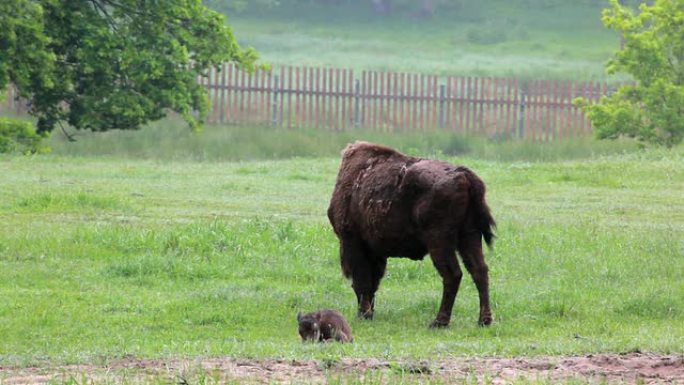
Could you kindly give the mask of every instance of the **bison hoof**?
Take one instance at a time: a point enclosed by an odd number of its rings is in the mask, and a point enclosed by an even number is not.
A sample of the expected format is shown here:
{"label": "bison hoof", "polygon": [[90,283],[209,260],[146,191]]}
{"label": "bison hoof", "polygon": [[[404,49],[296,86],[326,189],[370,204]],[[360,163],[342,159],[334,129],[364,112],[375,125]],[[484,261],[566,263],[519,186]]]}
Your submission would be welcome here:
{"label": "bison hoof", "polygon": [[490,326],[493,320],[492,316],[484,316],[479,319],[478,324],[480,326]]}
{"label": "bison hoof", "polygon": [[448,327],[449,323],[449,321],[444,321],[436,319],[428,326],[432,329],[443,328],[444,328]]}
{"label": "bison hoof", "polygon": [[373,312],[369,311],[363,312],[365,311],[359,310],[357,314],[359,319],[360,318],[367,320],[372,320],[374,315]]}

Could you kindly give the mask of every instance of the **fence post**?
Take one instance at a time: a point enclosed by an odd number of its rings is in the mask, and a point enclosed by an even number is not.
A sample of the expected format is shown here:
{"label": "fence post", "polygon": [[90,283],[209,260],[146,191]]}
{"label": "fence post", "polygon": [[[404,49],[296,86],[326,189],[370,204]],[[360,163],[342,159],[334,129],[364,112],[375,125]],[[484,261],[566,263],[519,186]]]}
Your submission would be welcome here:
{"label": "fence post", "polygon": [[354,127],[356,128],[360,127],[361,122],[360,121],[360,82],[357,78],[354,84],[354,103],[355,101],[354,110]]}
{"label": "fence post", "polygon": [[443,84],[441,84],[439,90],[439,128],[442,129],[445,127],[445,102],[446,86]]}
{"label": "fence post", "polygon": [[226,63],[222,63],[220,73],[221,77],[220,100],[219,115],[220,113],[219,122],[221,124],[225,123],[225,104],[226,82]]}
{"label": "fence post", "polygon": [[525,132],[525,116],[526,100],[526,96],[528,92],[529,82],[526,80],[520,90],[520,98],[518,123],[519,133],[518,132],[519,138],[523,139]]}
{"label": "fence post", "polygon": [[277,126],[278,124],[278,103],[279,83],[279,79],[278,75],[274,75],[274,83],[272,93],[273,93],[272,104],[272,126]]}

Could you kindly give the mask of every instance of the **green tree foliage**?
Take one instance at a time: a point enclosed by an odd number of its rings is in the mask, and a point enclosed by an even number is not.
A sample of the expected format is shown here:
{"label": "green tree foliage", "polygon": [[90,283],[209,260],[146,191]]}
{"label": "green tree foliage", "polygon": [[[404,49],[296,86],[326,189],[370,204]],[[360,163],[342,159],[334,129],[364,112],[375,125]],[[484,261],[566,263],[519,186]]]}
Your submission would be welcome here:
{"label": "green tree foliage", "polygon": [[97,131],[112,129],[135,129],[150,121],[162,118],[171,110],[179,114],[193,127],[201,123],[208,104],[205,92],[195,79],[209,68],[225,61],[238,62],[249,68],[254,65],[256,54],[252,49],[241,49],[221,15],[204,7],[199,0],[170,0],[162,2],[131,0],[2,0],[0,4],[0,89],[5,89],[9,83],[14,83],[22,96],[29,100],[32,114],[37,118],[38,132],[49,132],[63,121],[76,128]]}
{"label": "green tree foliage", "polygon": [[624,46],[608,63],[607,68],[609,73],[625,72],[631,75],[635,83],[624,85],[615,93],[601,99],[599,103],[591,105],[582,100],[578,101],[594,125],[598,138],[616,138],[622,136],[633,137],[643,141],[671,146],[681,142],[684,135],[684,0],[656,0],[652,5],[642,4],[637,12],[612,0],[610,8],[603,11],[603,21],[606,26],[623,34]]}
{"label": "green tree foliage", "polygon": [[18,119],[0,118],[0,153],[18,153],[29,154],[49,152],[49,148],[42,143],[44,136],[37,134],[31,122],[25,121]]}

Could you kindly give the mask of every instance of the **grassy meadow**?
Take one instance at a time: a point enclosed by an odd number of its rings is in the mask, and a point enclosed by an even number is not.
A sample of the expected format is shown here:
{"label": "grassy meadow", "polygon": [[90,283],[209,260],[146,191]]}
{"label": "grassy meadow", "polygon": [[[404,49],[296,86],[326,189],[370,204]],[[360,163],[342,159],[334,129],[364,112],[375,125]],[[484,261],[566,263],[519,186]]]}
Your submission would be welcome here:
{"label": "grassy meadow", "polygon": [[619,36],[603,27],[600,18],[602,9],[608,7],[608,2],[586,1],[524,1],[483,0],[458,2],[457,6],[442,6],[432,19],[415,18],[410,9],[397,9],[392,16],[376,16],[370,8],[354,2],[340,2],[337,6],[303,2],[297,5],[279,7],[263,12],[227,13],[228,21],[242,45],[255,47],[267,63],[352,68],[362,70],[385,70],[427,73],[439,75],[512,76],[521,78],[606,79],[603,64],[619,46]]}
{"label": "grassy meadow", "polygon": [[[490,153],[500,152],[510,160],[485,155],[474,141],[464,155],[446,155],[437,148],[411,146],[414,138],[395,139],[399,148],[471,166],[488,184],[488,200],[499,226],[494,250],[486,252],[490,267],[494,324],[487,328],[477,327],[477,293],[469,276],[464,277],[449,329],[432,331],[426,327],[436,314],[441,294],[441,282],[430,261],[391,260],[377,297],[376,320],[369,322],[355,319],[354,291],[340,273],[337,243],[325,216],[339,161],[337,143],[332,154],[262,159],[187,156],[156,157],[152,154],[109,154],[97,157],[77,147],[91,145],[85,137],[70,150],[54,142],[54,153],[46,156],[0,156],[0,366],[106,362],[123,357],[150,358],[184,357],[311,358],[332,362],[343,357],[395,359],[434,359],[470,356],[560,355],[636,351],[667,353],[684,353],[684,193],[684,154],[681,147],[670,150],[602,147],[605,143],[557,144],[554,158],[530,152],[526,158],[507,143],[488,143]],[[299,342],[295,317],[297,312],[331,307],[349,316],[357,341],[351,345],[312,345]],[[289,134],[274,135],[272,141],[287,144]],[[224,143],[226,153],[240,145]],[[561,152],[563,146],[581,150]]]}

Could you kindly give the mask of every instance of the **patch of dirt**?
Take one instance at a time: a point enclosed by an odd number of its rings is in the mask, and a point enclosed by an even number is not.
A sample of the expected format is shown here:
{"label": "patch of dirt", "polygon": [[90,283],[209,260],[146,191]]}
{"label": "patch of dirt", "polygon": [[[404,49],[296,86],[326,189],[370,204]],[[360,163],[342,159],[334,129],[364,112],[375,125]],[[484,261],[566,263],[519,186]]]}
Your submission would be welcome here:
{"label": "patch of dirt", "polygon": [[506,384],[519,379],[544,380],[551,382],[579,380],[592,383],[684,384],[684,355],[665,355],[630,353],[626,354],[604,354],[573,357],[509,358],[460,358],[431,361],[387,361],[375,359],[345,359],[338,361],[262,360],[227,358],[212,358],[192,360],[148,360],[124,359],[102,366],[86,365],[22,368],[0,366],[0,385],[60,383],[72,379],[78,382],[113,382],[142,383],[164,379],[176,383],[194,383],[203,377],[207,383],[216,383],[228,380],[244,383],[326,383],[329,378],[348,378],[363,383],[365,378],[372,379],[372,383],[392,383],[392,376],[405,375],[416,376],[416,380],[425,379],[448,382],[458,382],[462,380],[476,380],[480,383],[486,380],[493,384]]}

